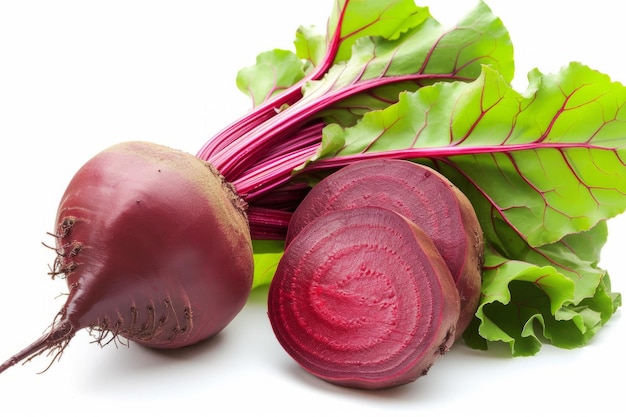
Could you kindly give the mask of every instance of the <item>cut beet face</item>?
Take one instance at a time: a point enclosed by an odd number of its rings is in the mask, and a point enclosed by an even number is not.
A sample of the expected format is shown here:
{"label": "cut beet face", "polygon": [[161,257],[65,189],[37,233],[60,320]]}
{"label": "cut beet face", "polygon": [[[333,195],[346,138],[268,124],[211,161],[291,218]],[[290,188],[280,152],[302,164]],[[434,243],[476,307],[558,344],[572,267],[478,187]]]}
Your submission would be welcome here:
{"label": "cut beet face", "polygon": [[411,221],[391,210],[378,207],[362,207],[329,212],[313,220],[295,236],[285,251],[270,286],[268,300],[268,316],[279,343],[302,367],[320,378],[339,385],[367,389],[381,389],[408,383],[425,374],[436,360],[452,346],[460,308],[459,296],[450,272],[429,236]]}
{"label": "cut beet face", "polygon": [[461,312],[455,338],[458,339],[474,317],[480,299],[483,256],[483,234],[473,207],[468,199],[459,189],[440,173],[426,166],[405,160],[379,159],[362,161],[351,164],[326,177],[312,189],[295,211],[288,228],[286,246],[309,223],[320,215],[334,210],[367,206],[377,206],[391,209],[408,218],[429,234],[450,270],[460,295],[461,303]]}

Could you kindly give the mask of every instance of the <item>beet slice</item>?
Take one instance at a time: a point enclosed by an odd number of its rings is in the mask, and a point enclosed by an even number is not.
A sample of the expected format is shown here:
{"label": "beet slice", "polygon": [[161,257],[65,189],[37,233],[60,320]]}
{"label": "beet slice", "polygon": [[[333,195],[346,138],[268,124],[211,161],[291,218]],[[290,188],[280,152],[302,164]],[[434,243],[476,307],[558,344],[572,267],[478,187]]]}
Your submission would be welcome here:
{"label": "beet slice", "polygon": [[411,382],[425,374],[431,366],[452,344],[460,309],[459,296],[449,270],[428,235],[411,221],[391,210],[379,207],[362,207],[329,212],[313,220],[295,236],[285,251],[269,288],[268,315],[276,337],[288,354],[305,369],[324,380],[340,385],[365,389],[382,389]]}
{"label": "beet slice", "polygon": [[373,205],[391,209],[410,219],[428,233],[451,271],[461,298],[461,312],[455,338],[459,338],[473,319],[480,299],[483,258],[483,235],[477,216],[468,198],[442,174],[426,166],[405,160],[380,159],[357,162],[347,166],[326,177],[314,187],[297,208],[288,227],[286,245],[309,223],[319,216],[333,210]]}

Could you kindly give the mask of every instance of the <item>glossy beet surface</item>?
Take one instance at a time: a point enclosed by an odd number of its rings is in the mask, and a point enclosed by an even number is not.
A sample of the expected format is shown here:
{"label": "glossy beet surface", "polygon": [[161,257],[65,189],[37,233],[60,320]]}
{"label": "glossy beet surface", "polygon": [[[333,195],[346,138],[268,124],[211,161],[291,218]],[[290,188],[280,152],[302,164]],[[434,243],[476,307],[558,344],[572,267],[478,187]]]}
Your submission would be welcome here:
{"label": "glossy beet surface", "polygon": [[483,257],[483,235],[478,219],[470,202],[464,194],[446,178],[431,168],[405,160],[380,159],[361,161],[347,166],[328,176],[315,186],[298,207],[289,225],[286,240],[287,244],[311,221],[323,214],[334,210],[372,205],[391,209],[408,218],[429,234],[452,274],[461,298],[461,312],[456,335],[457,340],[474,317],[480,297]]}
{"label": "glossy beet surface", "polygon": [[287,247],[269,289],[268,312],[271,324],[280,344],[301,366],[316,376],[335,384],[366,389],[380,389],[408,383],[425,374],[431,365],[451,346],[460,308],[458,293],[449,270],[431,240],[419,227],[393,211],[378,207],[361,207],[352,209],[332,211],[318,217],[301,230]]}
{"label": "glossy beet surface", "polygon": [[56,257],[53,274],[66,277],[69,294],[49,333],[0,366],[0,371],[41,351],[62,349],[79,328],[93,329],[99,340],[122,336],[148,347],[175,348],[192,344],[208,338],[223,329],[243,307],[250,291],[253,270],[252,249],[246,218],[239,200],[224,181],[205,163],[188,154],[145,142],[128,142],[109,148],[88,161],[74,176],[60,202],[56,224]]}

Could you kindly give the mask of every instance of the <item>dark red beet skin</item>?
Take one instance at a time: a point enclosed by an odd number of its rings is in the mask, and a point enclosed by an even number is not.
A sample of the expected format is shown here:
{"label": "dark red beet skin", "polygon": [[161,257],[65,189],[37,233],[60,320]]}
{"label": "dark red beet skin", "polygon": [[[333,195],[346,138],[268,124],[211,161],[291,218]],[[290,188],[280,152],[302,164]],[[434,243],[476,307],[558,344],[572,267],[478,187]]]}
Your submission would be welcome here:
{"label": "dark red beet skin", "polygon": [[436,171],[423,165],[404,160],[379,159],[361,161],[349,165],[326,177],[312,189],[295,211],[287,230],[286,245],[309,223],[320,215],[334,210],[375,205],[393,210],[408,218],[422,228],[431,238],[451,271],[461,297],[461,312],[456,335],[457,340],[474,317],[480,299],[483,256],[483,235],[478,219],[470,202],[465,195],[446,178]]}
{"label": "dark red beet skin", "polygon": [[326,381],[345,386],[367,389],[381,389],[408,383],[425,374],[433,363],[451,346],[460,309],[459,296],[448,268],[426,233],[406,218],[390,210],[378,207],[361,207],[353,209],[331,211],[313,220],[295,236],[285,251],[269,288],[268,313],[272,327],[280,344],[303,368]]}
{"label": "dark red beet skin", "polygon": [[128,142],[109,148],[88,161],[74,176],[61,200],[57,216],[55,275],[66,276],[69,294],[49,333],[0,366],[0,372],[19,361],[46,350],[62,349],[78,329],[88,328],[96,332],[98,338],[123,337],[149,347],[175,348],[196,343],[212,336],[224,328],[244,306],[251,288],[253,268],[251,240],[243,207],[236,196],[218,175],[203,162],[189,154],[145,142]]}

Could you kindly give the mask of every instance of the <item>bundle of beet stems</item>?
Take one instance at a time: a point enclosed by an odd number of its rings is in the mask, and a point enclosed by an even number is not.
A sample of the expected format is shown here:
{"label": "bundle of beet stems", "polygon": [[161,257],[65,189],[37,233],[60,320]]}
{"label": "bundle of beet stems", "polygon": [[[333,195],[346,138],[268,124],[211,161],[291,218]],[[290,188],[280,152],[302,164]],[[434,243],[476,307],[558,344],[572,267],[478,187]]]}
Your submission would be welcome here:
{"label": "bundle of beet stems", "polygon": [[302,26],[296,34],[295,51],[275,50],[259,54],[256,64],[238,73],[237,85],[253,98],[254,109],[213,136],[195,156],[148,142],[126,142],[108,148],[85,163],[68,185],[57,211],[52,276],[66,278],[69,296],[45,335],[0,365],[0,372],[45,352],[56,359],[79,329],[88,329],[102,345],[121,337],[149,347],[171,349],[196,343],[220,332],[242,309],[252,288],[269,283],[268,311],[273,330],[284,349],[305,369],[332,383],[370,389],[399,385],[418,379],[461,337],[472,347],[486,349],[488,342],[507,342],[513,355],[533,355],[545,341],[564,348],[584,346],[622,304],[620,295],[611,291],[608,274],[597,266],[599,249],[606,239],[606,220],[626,209],[625,87],[580,63],[571,63],[556,74],[530,73],[527,93],[512,90],[513,48],[503,24],[482,1],[451,29],[441,26],[428,10],[408,0],[335,0],[325,32]]}

